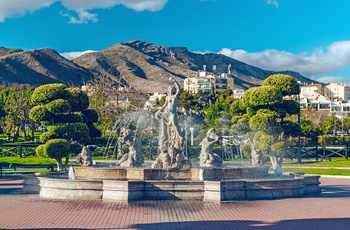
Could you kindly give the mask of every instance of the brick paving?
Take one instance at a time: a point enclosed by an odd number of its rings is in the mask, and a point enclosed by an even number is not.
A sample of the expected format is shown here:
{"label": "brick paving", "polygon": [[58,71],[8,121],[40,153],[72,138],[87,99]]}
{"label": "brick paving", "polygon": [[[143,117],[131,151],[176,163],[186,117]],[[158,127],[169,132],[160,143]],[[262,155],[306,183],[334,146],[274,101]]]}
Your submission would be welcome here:
{"label": "brick paving", "polygon": [[273,200],[243,201],[238,201],[222,203],[207,203],[195,201],[145,201],[133,202],[129,204],[96,200],[54,200],[42,199],[37,195],[21,194],[21,187],[22,179],[13,177],[0,180],[0,229],[138,229],[225,229],[282,229],[286,230],[293,229],[330,229],[335,230],[350,229],[350,178],[328,177],[321,177],[321,183],[322,193],[301,198],[293,198]]}

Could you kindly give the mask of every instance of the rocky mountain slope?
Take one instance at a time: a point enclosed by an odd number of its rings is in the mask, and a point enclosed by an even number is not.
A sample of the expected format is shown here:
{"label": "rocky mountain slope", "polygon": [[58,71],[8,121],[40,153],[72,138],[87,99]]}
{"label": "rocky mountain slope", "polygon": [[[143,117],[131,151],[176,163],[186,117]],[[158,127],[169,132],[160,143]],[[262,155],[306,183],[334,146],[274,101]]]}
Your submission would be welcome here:
{"label": "rocky mountain slope", "polygon": [[[264,70],[244,63],[220,54],[209,53],[203,54],[189,52],[187,48],[181,47],[170,48],[164,46],[160,46],[138,40],[134,40],[109,47],[99,52],[85,54],[73,60],[77,64],[97,74],[110,76],[123,85],[127,85],[139,90],[148,92],[153,91],[165,92],[169,84],[168,77],[173,77],[183,84],[183,80],[188,76],[195,76],[199,70],[203,70],[203,66],[206,65],[206,70],[212,72],[215,65],[217,73],[228,73],[228,66],[231,66],[230,70],[235,80],[236,87],[246,89],[253,86],[260,85],[265,78],[277,72]],[[312,81],[296,72],[288,71],[278,73],[285,73],[290,75],[302,82],[312,83]]]}
{"label": "rocky mountain slope", "polygon": [[14,84],[28,84],[36,86],[41,84],[61,82],[72,85],[81,85],[85,82],[90,80],[93,76],[91,72],[64,58],[55,51],[51,49],[42,49],[26,51],[18,50],[13,50],[4,48],[0,48],[0,86],[5,87]]}
{"label": "rocky mountain slope", "polygon": [[[137,40],[134,40],[114,45],[99,52],[87,53],[71,61],[66,59],[58,54],[55,50],[49,49],[43,49],[24,51],[17,49],[8,49],[0,46],[0,86],[5,87],[12,84],[30,84],[35,86],[48,83],[61,82],[71,85],[79,86],[87,82],[97,76],[108,76],[118,85],[131,87],[144,93],[151,92],[165,92],[169,84],[169,77],[174,77],[182,85],[185,78],[189,76],[196,76],[199,70],[203,70],[203,66],[206,66],[207,71],[213,72],[213,66],[216,66],[216,73],[228,72],[228,68],[230,65],[231,76],[235,78],[235,82],[236,88],[241,88],[246,89],[253,86],[260,85],[266,77],[277,72],[264,70],[244,63],[220,54],[209,53],[203,54],[189,52],[187,48],[181,47],[176,47],[172,48],[153,44]],[[308,83],[315,82],[295,72],[289,71],[279,72],[289,74],[299,81]]]}

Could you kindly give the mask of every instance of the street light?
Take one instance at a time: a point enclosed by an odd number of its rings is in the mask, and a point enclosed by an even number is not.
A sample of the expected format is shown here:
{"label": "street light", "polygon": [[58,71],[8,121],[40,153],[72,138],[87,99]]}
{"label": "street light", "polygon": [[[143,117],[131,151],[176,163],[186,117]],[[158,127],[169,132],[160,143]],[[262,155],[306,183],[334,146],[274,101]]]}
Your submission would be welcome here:
{"label": "street light", "polygon": [[[300,133],[299,131],[298,138],[297,154],[298,160],[298,164],[301,164],[302,163],[301,154],[301,146]],[[298,99],[297,97],[299,106],[298,115],[298,125],[300,129],[300,109],[301,111],[300,106],[300,96],[298,93]]]}

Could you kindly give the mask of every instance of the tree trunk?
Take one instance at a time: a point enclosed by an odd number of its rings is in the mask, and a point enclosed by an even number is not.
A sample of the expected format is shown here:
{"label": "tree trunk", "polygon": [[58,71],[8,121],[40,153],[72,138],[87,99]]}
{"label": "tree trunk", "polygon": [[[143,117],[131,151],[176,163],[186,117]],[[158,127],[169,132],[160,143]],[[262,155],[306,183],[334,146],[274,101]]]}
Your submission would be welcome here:
{"label": "tree trunk", "polygon": [[64,168],[67,169],[68,169],[69,159],[69,154],[67,154],[66,157],[65,161],[65,165]]}
{"label": "tree trunk", "polygon": [[62,159],[61,158],[57,158],[55,159],[57,163],[57,171],[63,171]]}
{"label": "tree trunk", "polygon": [[27,137],[25,124],[25,120],[21,120],[21,127],[22,133],[22,137],[24,141],[27,141]]}
{"label": "tree trunk", "polygon": [[33,122],[31,122],[31,130],[32,136],[31,134],[32,138],[31,138],[33,142],[35,139],[35,123]]}

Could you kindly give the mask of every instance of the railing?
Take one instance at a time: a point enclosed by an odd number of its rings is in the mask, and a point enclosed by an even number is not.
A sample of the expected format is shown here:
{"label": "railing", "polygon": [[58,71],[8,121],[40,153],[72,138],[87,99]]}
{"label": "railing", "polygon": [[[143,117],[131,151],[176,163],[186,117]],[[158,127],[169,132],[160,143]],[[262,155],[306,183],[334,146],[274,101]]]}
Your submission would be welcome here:
{"label": "railing", "polygon": [[3,144],[1,145],[2,149],[2,153],[0,154],[4,154],[18,156],[22,158],[23,157],[31,155],[35,155],[35,148],[40,144],[36,143],[28,143],[26,144]]}
{"label": "railing", "polygon": [[[315,158],[317,162],[319,158],[327,159],[328,158],[335,156],[345,157],[347,161],[348,159],[348,146],[346,145],[337,145],[323,146],[320,149],[318,145],[314,146],[301,147],[301,158]],[[287,158],[293,159],[298,157],[297,154],[297,147],[294,147],[284,152],[284,157]]]}

